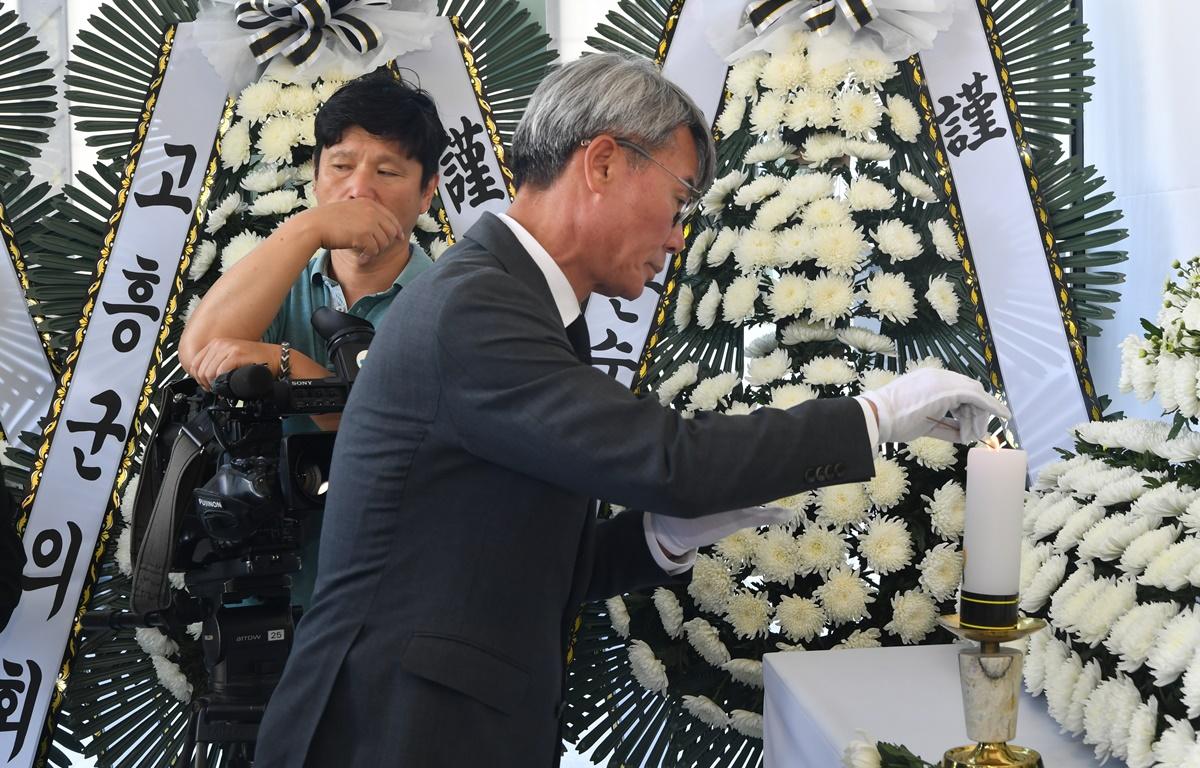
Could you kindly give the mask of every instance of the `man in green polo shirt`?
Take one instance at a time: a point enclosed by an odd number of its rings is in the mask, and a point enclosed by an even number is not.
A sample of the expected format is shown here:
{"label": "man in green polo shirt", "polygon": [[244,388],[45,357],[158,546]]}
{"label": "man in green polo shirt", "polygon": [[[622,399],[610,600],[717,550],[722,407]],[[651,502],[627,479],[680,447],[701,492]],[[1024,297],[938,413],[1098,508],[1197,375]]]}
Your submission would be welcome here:
{"label": "man in green polo shirt", "polygon": [[[314,186],[317,206],[293,216],[214,284],[190,317],[180,342],[179,355],[181,366],[206,389],[219,374],[253,363],[267,364],[274,374],[296,378],[324,378],[331,373],[325,344],[309,322],[315,308],[328,307],[362,317],[378,325],[396,295],[433,262],[410,238],[418,216],[427,210],[438,183],[438,160],[449,143],[430,96],[382,70],[348,82],[323,105],[315,121]],[[293,600],[307,608],[315,578],[317,545],[321,515],[312,515],[302,571],[293,577]],[[316,428],[337,429],[337,415],[314,417]],[[288,423],[287,431],[304,431],[314,425],[304,418],[304,426]]]}
{"label": "man in green polo shirt", "polygon": [[314,190],[318,205],[286,220],[271,236],[222,276],[195,309],[181,337],[179,356],[182,367],[206,389],[217,375],[251,363],[266,363],[275,374],[299,378],[323,378],[330,372],[324,343],[309,323],[312,312],[323,305],[379,323],[395,295],[433,262],[410,238],[418,216],[427,210],[438,182],[437,163],[448,142],[431,97],[381,69],[345,84],[322,106],[315,121]]}

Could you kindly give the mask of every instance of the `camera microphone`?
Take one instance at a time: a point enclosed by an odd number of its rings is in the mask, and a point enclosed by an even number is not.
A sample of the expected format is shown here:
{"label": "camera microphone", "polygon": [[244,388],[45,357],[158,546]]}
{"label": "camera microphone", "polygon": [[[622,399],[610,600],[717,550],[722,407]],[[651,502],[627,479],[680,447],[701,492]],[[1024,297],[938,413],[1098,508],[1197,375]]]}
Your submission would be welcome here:
{"label": "camera microphone", "polygon": [[217,376],[213,381],[212,391],[219,396],[240,400],[260,400],[273,395],[275,378],[267,365],[261,364],[252,364],[243,366]]}

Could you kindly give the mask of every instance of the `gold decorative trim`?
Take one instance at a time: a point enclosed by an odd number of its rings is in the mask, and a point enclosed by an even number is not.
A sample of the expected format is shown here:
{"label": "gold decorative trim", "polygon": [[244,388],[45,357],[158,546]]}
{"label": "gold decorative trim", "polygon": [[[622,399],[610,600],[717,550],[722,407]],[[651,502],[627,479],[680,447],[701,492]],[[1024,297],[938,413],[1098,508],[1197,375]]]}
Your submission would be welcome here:
{"label": "gold decorative trim", "polygon": [[681,16],[685,0],[673,0],[656,51],[655,63],[660,69],[664,64]]}
{"label": "gold decorative trim", "polygon": [[933,146],[937,172],[942,182],[942,190],[947,199],[951,223],[962,258],[964,279],[975,313],[975,324],[982,347],[991,385],[996,394],[1003,394],[1004,388],[999,362],[966,232],[956,187],[941,133],[937,125],[931,96],[919,57],[915,55],[908,59],[906,68],[911,81],[919,90],[918,105],[926,137]]}
{"label": "gold decorative trim", "polygon": [[484,93],[484,87],[477,68],[470,42],[463,30],[460,17],[456,15],[449,17],[475,96],[497,159],[510,200],[515,197],[516,191],[513,180],[513,175],[505,159],[505,149],[496,124],[490,104]]}
{"label": "gold decorative trim", "polygon": [[[8,220],[7,212],[4,203],[0,200],[0,230],[2,234],[22,291],[27,297],[30,286],[22,253],[16,242],[15,232]],[[49,333],[42,331],[38,331],[40,341],[52,374],[57,378],[61,373],[52,353],[51,348],[51,341]],[[37,319],[31,316],[31,320],[37,330]]]}
{"label": "gold decorative trim", "polygon": [[1101,420],[1102,414],[1087,362],[1085,346],[1070,305],[1070,293],[1064,279],[1064,271],[1059,261],[1054,234],[1051,230],[1049,215],[1042,197],[1039,179],[1033,165],[1033,155],[1024,137],[1024,129],[1002,46],[989,8],[993,0],[976,0],[1003,93],[1003,99],[1026,178],[1031,201],[1033,205],[1051,277],[1080,387],[1091,420]]}

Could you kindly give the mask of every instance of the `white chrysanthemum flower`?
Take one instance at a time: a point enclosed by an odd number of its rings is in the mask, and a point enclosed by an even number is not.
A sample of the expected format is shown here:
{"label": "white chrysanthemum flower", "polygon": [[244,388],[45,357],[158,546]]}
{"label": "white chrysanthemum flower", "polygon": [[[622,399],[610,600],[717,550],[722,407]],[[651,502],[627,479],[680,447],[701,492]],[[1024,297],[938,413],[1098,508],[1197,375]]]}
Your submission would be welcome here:
{"label": "white chrysanthemum flower", "polygon": [[939,471],[951,468],[957,463],[957,450],[954,444],[949,442],[930,437],[920,437],[906,444],[905,453],[919,465]]}
{"label": "white chrysanthemum flower", "polygon": [[1066,555],[1056,554],[1046,559],[1033,576],[1027,587],[1021,591],[1020,606],[1021,610],[1028,612],[1033,612],[1041,609],[1054,591],[1062,583],[1069,560]]}
{"label": "white chrysanthemum flower", "polygon": [[910,100],[902,96],[896,95],[890,95],[887,100],[886,112],[889,118],[892,131],[903,141],[911,143],[916,141],[921,131],[921,122],[919,114]]}
{"label": "white chrysanthemum flower", "polygon": [[748,150],[743,159],[744,165],[753,165],[771,162],[794,155],[798,152],[797,148],[777,137],[773,137],[756,144]]}
{"label": "white chrysanthemum flower", "polygon": [[1143,702],[1134,712],[1130,719],[1129,736],[1126,753],[1127,768],[1152,768],[1155,759],[1153,750],[1155,738],[1157,734],[1158,710],[1158,700],[1152,697],[1147,701]]}
{"label": "white chrysanthemum flower", "polygon": [[836,336],[839,341],[855,349],[871,354],[875,354],[894,357],[898,354],[895,340],[888,336],[857,326],[851,326],[845,328],[837,329]]}
{"label": "white chrysanthemum flower", "polygon": [[1197,380],[1200,373],[1200,361],[1194,355],[1186,355],[1181,357],[1174,370],[1174,379],[1172,383],[1180,414],[1189,419],[1196,418],[1200,411],[1200,399],[1197,395]]}
{"label": "white chrysanthemum flower", "polygon": [[722,301],[722,316],[723,320],[737,326],[743,325],[754,316],[756,303],[759,296],[758,277],[753,275],[737,277],[727,288]]}
{"label": "white chrysanthemum flower", "polygon": [[[752,228],[761,231],[774,233],[777,228],[798,217],[798,205],[795,199],[785,193],[785,191],[763,202],[759,207],[752,224]],[[773,263],[777,265],[795,263],[795,257],[789,258],[790,254],[780,254],[776,248]]]}
{"label": "white chrysanthemum flower", "polygon": [[867,738],[860,730],[859,737],[850,741],[847,745],[842,756],[842,768],[880,768],[882,760],[875,741]]}
{"label": "white chrysanthemum flower", "polygon": [[287,86],[282,89],[279,95],[277,108],[281,111],[299,114],[305,114],[315,112],[320,107],[318,96],[313,88],[305,86]]}
{"label": "white chrysanthemum flower", "polygon": [[720,289],[717,283],[713,282],[696,307],[696,319],[699,326],[707,330],[712,328],[716,320],[722,297]]}
{"label": "white chrysanthemum flower", "polygon": [[770,293],[766,299],[766,303],[774,318],[778,321],[801,314],[807,305],[808,295],[808,283],[807,279],[799,275],[787,273],[779,276],[775,281]]}
{"label": "white chrysanthemum flower", "polygon": [[864,484],[860,482],[842,484],[823,487],[817,490],[817,503],[818,507],[816,518],[819,523],[838,528],[862,522],[866,519],[871,506]]}
{"label": "white chrysanthemum flower", "polygon": [[833,650],[855,649],[868,648],[876,648],[882,646],[881,637],[881,630],[877,628],[873,628],[865,630],[856,630],[843,641],[833,648]]}
{"label": "white chrysanthemum flower", "polygon": [[801,89],[793,95],[788,105],[784,120],[786,126],[796,131],[802,131],[807,128],[828,128],[834,123],[836,111],[836,104],[832,96],[818,90],[808,89]]}
{"label": "white chrysanthemum flower", "polygon": [[1047,702],[1047,708],[1053,718],[1061,724],[1066,718],[1076,681],[1083,670],[1083,665],[1079,656],[1073,652],[1069,652],[1061,662],[1053,667],[1047,667],[1046,677],[1044,689]]}
{"label": "white chrysanthemum flower", "polygon": [[276,216],[289,213],[302,205],[300,195],[293,189],[282,189],[258,196],[250,206],[249,213],[255,216]]}
{"label": "white chrysanthemum flower", "polygon": [[920,236],[911,226],[899,219],[889,219],[880,223],[877,229],[871,234],[879,246],[880,251],[889,256],[893,263],[911,260],[921,255],[923,251],[923,245]]}
{"label": "white chrysanthemum flower", "polygon": [[901,325],[906,324],[916,316],[916,298],[912,287],[901,274],[879,272],[872,276],[866,285],[865,298],[868,305],[880,318],[890,320]]}
{"label": "white chrysanthemum flower", "polygon": [[186,704],[192,701],[193,687],[180,667],[163,656],[153,655],[150,658],[160,683],[178,700]]}
{"label": "white chrysanthemum flower", "polygon": [[871,251],[871,247],[860,229],[850,224],[839,224],[835,225],[815,226],[810,230],[810,250],[818,266],[832,274],[850,276],[861,269]]}
{"label": "white chrysanthemum flower", "polygon": [[1155,636],[1145,663],[1153,672],[1155,684],[1159,686],[1167,685],[1177,680],[1196,653],[1200,640],[1200,614],[1192,606],[1181,611],[1161,628]]}
{"label": "white chrysanthemum flower", "polygon": [[683,617],[683,609],[673,591],[660,586],[654,591],[652,599],[661,619],[664,629],[669,637],[676,638],[681,636]]}
{"label": "white chrysanthemum flower", "polygon": [[333,77],[327,72],[318,83],[314,84],[313,89],[319,103],[323,104],[326,101],[339,89],[345,84],[345,80]]}
{"label": "white chrysanthemum flower", "polygon": [[775,264],[781,267],[794,266],[811,257],[811,228],[804,225],[795,225],[774,233],[776,239]]}
{"label": "white chrysanthemum flower", "polygon": [[907,526],[902,520],[889,517],[878,517],[870,521],[865,532],[859,537],[859,550],[872,570],[881,575],[886,575],[897,571],[909,565],[913,554],[912,539]]}
{"label": "white chrysanthemum flower", "polygon": [[720,211],[724,206],[731,193],[741,188],[748,177],[747,171],[739,169],[731,172],[713,182],[702,199],[702,209],[705,214],[711,215]]}
{"label": "white chrysanthemum flower", "polygon": [[204,240],[195,245],[188,271],[188,280],[195,281],[202,277],[207,271],[215,259],[217,252],[216,242],[210,240]]}
{"label": "white chrysanthemum flower", "polygon": [[673,311],[673,320],[677,329],[684,330],[690,325],[692,317],[695,302],[693,290],[689,285],[683,284],[679,288],[676,294]]}
{"label": "white chrysanthemum flower", "polygon": [[221,264],[222,272],[226,272],[246,255],[260,244],[265,238],[251,231],[245,231],[234,236],[221,252]]}
{"label": "white chrysanthemum flower", "polygon": [[[116,558],[120,572],[126,575],[132,575],[131,547],[132,545],[132,528],[126,524],[118,538],[117,547]],[[4,445],[0,445],[1,452]]]}
{"label": "white chrysanthemum flower", "polygon": [[931,203],[938,202],[938,195],[930,185],[920,178],[908,171],[900,171],[898,178],[899,183],[903,189],[915,198],[927,203]]}
{"label": "white chrysanthemum flower", "polygon": [[853,226],[849,205],[845,201],[832,197],[826,197],[811,201],[805,207],[802,214],[806,225],[818,227],[836,226],[840,225]]}
{"label": "white chrysanthemum flower", "polygon": [[935,546],[927,552],[918,567],[921,574],[918,582],[934,599],[940,602],[953,596],[957,590],[962,577],[963,563],[963,554],[952,544],[944,543]]}
{"label": "white chrysanthemum flower", "polygon": [[775,264],[777,245],[776,237],[771,232],[752,228],[748,228],[741,232],[734,249],[736,263],[740,272],[744,275],[748,275]]}
{"label": "white chrysanthemum flower", "polygon": [[714,229],[705,229],[695,236],[688,250],[685,265],[685,271],[690,276],[695,276],[705,263],[705,258],[708,248],[713,244],[718,232]]}
{"label": "white chrysanthemum flower", "polygon": [[1044,691],[1048,671],[1055,669],[1067,658],[1069,651],[1066,645],[1056,638],[1052,632],[1037,632],[1030,636],[1024,667],[1024,674],[1026,690],[1033,695],[1041,695]]}
{"label": "white chrysanthemum flower", "polygon": [[136,628],[135,633],[135,639],[140,648],[148,655],[171,656],[179,652],[179,645],[157,628]]}
{"label": "white chrysanthemum flower", "polygon": [[189,300],[188,305],[184,311],[181,320],[186,325],[190,320],[196,309],[201,302],[201,297],[197,295],[192,295]]}
{"label": "white chrysanthemum flower", "polygon": [[261,194],[278,189],[292,180],[292,172],[287,169],[280,169],[264,165],[260,165],[248,173],[242,180],[240,186],[248,191]]}
{"label": "white chrysanthemum flower", "polygon": [[783,529],[773,528],[761,537],[756,537],[756,549],[753,555],[756,573],[767,582],[786,584],[790,586],[801,566],[800,554],[795,539],[791,533]]}
{"label": "white chrysanthemum flower", "polygon": [[772,615],[772,607],[765,593],[753,593],[739,589],[730,597],[726,604],[724,615],[738,637],[744,639],[766,636]]}
{"label": "white chrysanthemum flower", "polygon": [[1049,504],[1045,504],[1037,507],[1036,516],[1032,521],[1033,527],[1033,537],[1038,540],[1046,538],[1057,531],[1076,514],[1080,506],[1072,496],[1064,496]]}
{"label": "white chrysanthemum flower", "polygon": [[781,192],[796,200],[798,205],[801,205],[832,196],[834,192],[834,178],[830,173],[820,172],[799,172],[790,178]]}
{"label": "white chrysanthemum flower", "polygon": [[810,317],[815,321],[827,323],[831,325],[837,320],[850,314],[855,304],[855,293],[853,284],[849,278],[826,273],[819,275],[811,280],[809,286],[809,299]]}
{"label": "white chrysanthemum flower", "polygon": [[718,630],[702,618],[694,618],[684,623],[684,627],[689,643],[704,660],[711,665],[720,668],[732,659],[727,649],[720,639]]}
{"label": "white chrysanthemum flower", "polygon": [[[1111,754],[1123,759],[1127,757],[1133,716],[1143,704],[1141,695],[1133,681],[1124,675],[1120,675],[1116,678],[1105,681],[1089,702],[1085,718],[1085,742],[1096,742],[1096,757],[1103,761]],[[1196,756],[1200,757],[1200,752],[1195,752]]]}
{"label": "white chrysanthemum flower", "polygon": [[778,193],[784,188],[787,180],[780,176],[769,174],[764,174],[738,188],[733,196],[733,204],[746,208],[760,203],[769,197]]}
{"label": "white chrysanthemum flower", "polygon": [[1142,574],[1153,558],[1174,544],[1181,530],[1180,526],[1172,525],[1148,530],[1131,541],[1120,557],[1119,566],[1124,573],[1136,576]]}
{"label": "white chrysanthemum flower", "polygon": [[688,593],[702,610],[718,614],[723,612],[725,604],[734,589],[733,579],[724,563],[710,556],[698,554],[694,563],[688,588]]}
{"label": "white chrysanthemum flower", "polygon": [[929,286],[924,297],[927,302],[943,322],[949,325],[955,324],[958,320],[961,303],[957,292],[952,283],[942,274],[929,279]]}
{"label": "white chrysanthemum flower", "polygon": [[758,549],[760,538],[756,528],[745,528],[729,535],[716,542],[715,547],[716,551],[729,565],[733,569],[737,570],[753,560],[754,556]]}
{"label": "white chrysanthemum flower", "polygon": [[835,100],[835,117],[839,127],[849,137],[865,137],[878,126],[882,119],[882,110],[874,95],[853,90],[843,91]]}
{"label": "white chrysanthemum flower", "polygon": [[844,386],[856,380],[858,375],[852,364],[845,359],[829,356],[820,356],[812,359],[800,367],[800,373],[804,381],[811,386]]}
{"label": "white chrysanthemum flower", "polygon": [[[415,225],[416,230],[430,234],[436,234],[441,232],[441,227],[435,218],[427,212],[419,214]],[[311,175],[311,161],[305,164],[309,169]],[[302,175],[297,178],[303,178]],[[311,180],[311,176],[308,180]]]}
{"label": "white chrysanthemum flower", "polygon": [[1166,718],[1169,726],[1152,748],[1157,768],[1193,768],[1196,764],[1196,733],[1188,720],[1182,718],[1177,720],[1168,714]]}
{"label": "white chrysanthemum flower", "polygon": [[965,516],[965,491],[959,483],[950,480],[934,491],[932,497],[923,497],[928,503],[927,510],[930,516],[933,530],[945,540],[957,540],[963,535]]}
{"label": "white chrysanthemum flower", "polygon": [[837,60],[831,62],[826,66],[818,70],[811,71],[809,81],[812,87],[823,90],[831,91],[839,88],[849,75],[850,65],[850,60]]}
{"label": "white chrysanthemum flower", "polygon": [[786,346],[790,346],[802,343],[813,342],[831,341],[836,338],[836,331],[827,325],[801,321],[797,321],[786,326],[781,333],[781,343]]}
{"label": "white chrysanthemum flower", "polygon": [[616,596],[605,601],[606,611],[614,630],[622,638],[628,639],[630,634],[630,616],[622,597]]}
{"label": "white chrysanthemum flower", "polygon": [[748,686],[760,689],[764,688],[763,675],[763,665],[761,661],[752,659],[733,659],[721,667],[736,681]]}
{"label": "white chrysanthemum flower", "polygon": [[289,116],[275,116],[268,119],[261,128],[257,144],[257,148],[264,162],[279,164],[290,163],[292,156],[292,148],[302,143],[305,127],[303,121]]}
{"label": "white chrysanthemum flower", "polygon": [[219,205],[209,211],[205,223],[205,231],[210,235],[214,234],[222,228],[228,220],[239,208],[242,204],[242,198],[236,191],[226,196]]}
{"label": "white chrysanthemum flower", "polygon": [[726,84],[726,88],[736,97],[745,97],[757,94],[758,81],[765,68],[770,57],[765,53],[757,52],[736,62],[730,69]]}
{"label": "white chrysanthemum flower", "polygon": [[906,366],[905,372],[910,373],[914,371],[923,369],[944,370],[945,366],[944,362],[940,359],[931,355],[923,358],[910,359]]}
{"label": "white chrysanthemum flower", "polygon": [[864,484],[868,496],[873,505],[879,509],[885,511],[899,504],[907,494],[909,487],[908,475],[907,470],[896,461],[878,455],[874,460],[874,476]]}
{"label": "white chrysanthemum flower", "polygon": [[776,616],[783,634],[793,641],[809,641],[818,635],[823,629],[827,620],[826,614],[819,604],[811,599],[798,596],[783,596],[776,611]]}
{"label": "white chrysanthemum flower", "polygon": [[868,614],[868,606],[876,599],[871,593],[870,585],[855,572],[845,567],[837,567],[829,573],[825,582],[814,590],[814,594],[824,609],[831,622],[835,625],[863,620]]}
{"label": "white chrysanthemum flower", "polygon": [[730,725],[738,732],[747,737],[762,740],[764,732],[763,721],[763,716],[758,713],[741,709],[735,709],[730,712]]}
{"label": "white chrysanthemum flower", "polygon": [[787,98],[782,94],[774,92],[764,94],[751,106],[749,115],[751,130],[757,134],[769,134],[777,130],[783,123],[788,107]]}
{"label": "white chrysanthemum flower", "polygon": [[709,266],[717,267],[724,263],[733,252],[741,237],[741,230],[732,228],[723,228],[716,236],[706,255],[706,261]]}
{"label": "white chrysanthemum flower", "polygon": [[878,89],[886,82],[899,74],[899,69],[895,63],[885,58],[855,59],[851,64],[851,69],[859,82],[869,88]]}
{"label": "white chrysanthemum flower", "polygon": [[1144,479],[1148,477],[1153,477],[1155,473],[1148,473],[1144,475],[1136,475],[1116,482],[1112,482],[1097,492],[1093,501],[1097,504],[1107,507],[1111,507],[1120,504],[1134,501],[1148,490]]}
{"label": "white chrysanthemum flower", "polygon": [[1101,520],[1084,534],[1077,548],[1079,556],[1083,558],[1109,561],[1117,559],[1122,554],[1129,543],[1155,525],[1156,521],[1141,517],[1136,517],[1129,513],[1120,513]]}
{"label": "white chrysanthemum flower", "polygon": [[814,573],[826,573],[844,564],[846,559],[846,544],[840,534],[815,525],[807,528],[796,540],[801,563],[799,573],[806,575]]}
{"label": "white chrysanthemum flower", "polygon": [[765,357],[780,348],[774,337],[768,334],[760,336],[752,340],[748,343],[744,347],[747,358],[758,358]]}
{"label": "white chrysanthemum flower", "polygon": [[1144,516],[1159,520],[1165,517],[1175,517],[1181,515],[1188,509],[1189,505],[1200,498],[1200,494],[1196,489],[1189,486],[1182,486],[1174,480],[1148,491],[1138,498],[1131,507],[1131,514]]}
{"label": "white chrysanthemum flower", "polygon": [[244,89],[239,96],[236,105],[236,113],[253,123],[261,122],[279,109],[282,86],[278,82],[267,79],[261,79]]}
{"label": "white chrysanthemum flower", "polygon": [[[1152,449],[1153,453],[1173,463],[1178,464],[1193,462],[1200,460],[1200,432],[1183,431],[1173,439],[1169,439]],[[1200,373],[1197,374],[1198,382],[1200,382]]]}
{"label": "white chrysanthemum flower", "polygon": [[230,170],[237,170],[250,162],[251,152],[251,139],[249,133],[249,122],[242,120],[233,123],[221,138],[220,151],[220,159],[223,167]]}
{"label": "white chrysanthemum flower", "polygon": [[895,379],[899,375],[894,372],[881,369],[870,369],[860,374],[860,384],[863,391],[870,391],[878,389]]}
{"label": "white chrysanthemum flower", "polygon": [[668,679],[665,665],[655,657],[653,650],[643,640],[633,640],[628,643],[628,655],[632,671],[635,678],[644,689],[664,695],[668,687]]}
{"label": "white chrysanthemum flower", "polygon": [[739,381],[738,375],[732,371],[699,381],[691,395],[688,410],[693,411],[708,411],[715,410],[730,394]]}
{"label": "white chrysanthemum flower", "polygon": [[851,183],[847,195],[847,202],[851,211],[868,211],[889,210],[895,206],[896,198],[894,194],[888,187],[877,181],[864,177],[860,177]]}
{"label": "white chrysanthemum flower", "polygon": [[[319,204],[316,196],[314,183],[309,183],[304,185],[304,203],[306,207],[310,209],[315,207]],[[432,253],[432,247],[431,249],[431,258],[436,259],[437,254]]]}
{"label": "white chrysanthemum flower", "polygon": [[816,166],[845,156],[845,139],[838,133],[817,133],[810,136],[805,142],[802,149],[802,156],[808,164]]}
{"label": "white chrysanthemum flower", "polygon": [[928,227],[935,250],[942,259],[950,261],[955,261],[961,258],[961,251],[959,247],[957,237],[949,223],[944,219],[939,218],[930,222]]}
{"label": "white chrysanthemum flower", "polygon": [[1188,717],[1194,719],[1200,716],[1200,654],[1195,654],[1189,662],[1185,670],[1180,691],[1182,695],[1182,701],[1188,712]]}
{"label": "white chrysanthemum flower", "polygon": [[449,248],[451,245],[448,240],[443,238],[435,240],[430,244],[429,255],[431,259],[436,262]]}
{"label": "white chrysanthemum flower", "polygon": [[1057,552],[1064,553],[1077,546],[1082,537],[1092,526],[1106,515],[1106,511],[1104,507],[1094,504],[1090,504],[1080,508],[1067,520],[1058,533],[1052,543],[1053,549]]}
{"label": "white chrysanthemum flower", "polygon": [[764,67],[759,81],[763,87],[771,90],[790,91],[800,86],[806,78],[809,70],[807,57],[800,51],[794,50],[773,54]]}
{"label": "white chrysanthemum flower", "polygon": [[915,589],[892,597],[893,618],[883,629],[899,637],[904,645],[920,642],[935,628],[938,614],[936,606],[930,596],[919,589]]}
{"label": "white chrysanthemum flower", "polygon": [[[1065,732],[1075,736],[1083,735],[1085,728],[1085,712],[1090,703],[1091,696],[1096,691],[1102,680],[1102,670],[1098,662],[1093,658],[1085,664],[1072,689],[1068,705],[1060,722]],[[1093,714],[1092,724],[1097,726],[1095,714]]]}
{"label": "white chrysanthemum flower", "polygon": [[864,161],[877,162],[887,162],[894,156],[894,150],[885,143],[876,141],[868,141],[860,139],[849,139],[844,142],[843,147],[846,154]]}
{"label": "white chrysanthemum flower", "polygon": [[751,386],[761,386],[778,380],[790,372],[790,357],[786,349],[777,349],[765,357],[752,358],[748,360],[747,384]]}
{"label": "white chrysanthemum flower", "polygon": [[1070,618],[1069,629],[1075,632],[1079,640],[1093,647],[1098,646],[1109,634],[1115,621],[1130,610],[1137,604],[1136,583],[1129,579],[1107,579],[1102,582],[1104,585],[1088,609]]}
{"label": "white chrysanthemum flower", "polygon": [[773,388],[770,407],[783,410],[789,409],[809,400],[817,399],[818,393],[806,384],[787,384]]}
{"label": "white chrysanthemum flower", "polygon": [[682,701],[684,709],[695,718],[711,728],[723,730],[729,726],[729,717],[722,708],[706,696],[684,695]]}
{"label": "white chrysanthemum flower", "polygon": [[688,362],[681,365],[666,379],[659,384],[656,391],[659,401],[663,405],[669,405],[683,389],[692,385],[698,380],[699,370],[698,364],[694,362]]}

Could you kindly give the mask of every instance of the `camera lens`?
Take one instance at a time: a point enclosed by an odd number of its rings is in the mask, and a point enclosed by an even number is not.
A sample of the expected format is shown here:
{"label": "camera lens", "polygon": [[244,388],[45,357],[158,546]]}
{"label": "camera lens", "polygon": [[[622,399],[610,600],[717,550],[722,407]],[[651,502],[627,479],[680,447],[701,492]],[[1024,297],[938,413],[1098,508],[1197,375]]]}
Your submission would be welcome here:
{"label": "camera lens", "polygon": [[295,477],[297,488],[303,496],[313,501],[321,501],[328,487],[322,466],[317,463],[302,460],[296,467]]}

